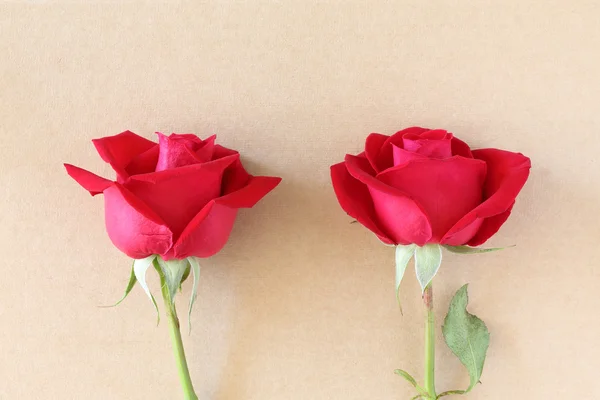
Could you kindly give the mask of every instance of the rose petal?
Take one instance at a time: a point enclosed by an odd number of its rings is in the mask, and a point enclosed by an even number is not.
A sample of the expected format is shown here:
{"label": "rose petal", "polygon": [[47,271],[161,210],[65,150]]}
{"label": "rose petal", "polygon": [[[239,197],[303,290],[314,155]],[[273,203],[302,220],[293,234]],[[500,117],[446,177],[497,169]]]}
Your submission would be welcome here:
{"label": "rose petal", "polygon": [[126,171],[129,176],[140,174],[150,173],[155,171],[158,160],[160,147],[156,143],[152,148],[136,156],[129,164],[126,168]]}
{"label": "rose petal", "polygon": [[476,221],[481,221],[481,226],[476,235],[472,236],[472,239],[468,241],[468,245],[474,247],[478,246],[484,243],[497,232],[510,216],[514,203],[505,211],[497,215],[488,218],[482,219],[476,219]]}
{"label": "rose petal", "polygon": [[461,156],[467,158],[473,158],[473,156],[470,148],[467,143],[466,143],[455,137],[452,137],[451,142],[452,155],[456,155]]}
{"label": "rose petal", "polygon": [[107,232],[114,245],[123,252],[134,259],[140,259],[155,254],[163,254],[172,247],[172,233],[160,218],[145,203],[119,184],[115,183],[104,191],[105,201],[105,220]]}
{"label": "rose petal", "polygon": [[400,148],[403,148],[403,136],[409,134],[413,134],[418,135],[429,130],[429,129],[418,127],[410,127],[405,129],[401,130],[390,136],[388,138],[383,144],[380,149],[378,157],[377,164],[380,168],[375,172],[380,172],[388,168],[393,167],[393,149],[392,145],[395,145]]}
{"label": "rose petal", "polygon": [[152,148],[156,143],[148,140],[130,131],[126,131],[116,135],[92,140],[93,143],[102,159],[106,162],[110,164],[117,174],[120,183],[129,176],[125,170],[129,163],[138,155]]}
{"label": "rose petal", "polygon": [[427,140],[432,140],[436,141],[441,140],[450,140],[453,136],[453,135],[445,130],[439,129],[433,129],[421,133],[420,135],[420,139]]}
{"label": "rose petal", "polygon": [[230,149],[220,145],[216,144],[214,147],[212,160],[213,159],[214,160],[232,155],[239,154],[239,152],[235,150]]}
{"label": "rose petal", "polygon": [[207,160],[203,160],[195,154],[196,148],[202,147],[202,141],[194,135],[181,135],[175,136],[174,134],[167,136],[159,132],[156,132],[159,138],[159,154],[156,169],[157,172],[200,163]]}
{"label": "rose petal", "polygon": [[427,156],[416,153],[408,151],[393,144],[393,162],[394,166],[396,166],[407,163],[415,159],[423,159]]}
{"label": "rose petal", "polygon": [[207,162],[213,160],[213,154],[215,145],[216,135],[212,135],[203,141],[202,146],[195,151],[197,158],[203,162]]}
{"label": "rose petal", "polygon": [[387,170],[377,175],[378,180],[407,194],[421,206],[427,215],[433,230],[431,242],[439,243],[445,233],[462,217],[478,205],[482,199],[482,190],[486,174],[486,166],[484,161],[455,157],[445,159],[418,159],[405,164]]}
{"label": "rose petal", "polygon": [[221,196],[221,187],[223,174],[226,168],[238,159],[240,155],[231,155],[208,163],[188,165],[188,166],[151,173],[133,176],[125,183],[125,187],[147,204],[152,210],[158,214],[171,230],[176,239],[192,218],[210,201]]}
{"label": "rose petal", "polygon": [[113,184],[113,181],[108,180],[88,171],[70,164],[64,164],[68,174],[93,196],[103,192],[109,187]]}
{"label": "rose petal", "polygon": [[344,162],[331,166],[331,176],[333,187],[339,203],[343,210],[349,215],[357,220],[357,221],[377,235],[379,239],[388,244],[395,244],[393,240],[378,227],[372,199],[367,186],[354,178],[349,174]]}
{"label": "rose petal", "polygon": [[376,172],[380,172],[381,170],[385,169],[384,165],[386,160],[380,160],[379,157],[380,151],[383,145],[389,137],[389,136],[376,133],[371,133],[367,138],[365,144],[365,156],[369,161],[372,167]]}
{"label": "rose petal", "polygon": [[219,198],[215,199],[216,203],[233,208],[251,208],[260,200],[281,182],[281,178],[277,177],[257,176],[252,176],[245,187],[225,195]]}
{"label": "rose petal", "polygon": [[173,248],[173,251],[167,256],[175,258],[182,258],[190,256],[203,257],[208,257],[215,254],[226,244],[234,223],[238,208],[249,208],[253,206],[280,182],[282,178],[257,176],[252,178],[247,186],[238,191],[211,201],[195,216],[182,232]]}
{"label": "rose petal", "polygon": [[[244,168],[239,158],[227,168],[224,175],[222,191],[222,195],[232,193],[242,188],[247,185],[251,177]],[[240,155],[237,151],[219,145],[215,145],[213,153],[213,160],[234,155]]]}
{"label": "rose petal", "polygon": [[206,205],[191,221],[182,233],[171,251],[167,254],[167,258],[183,258],[191,256],[202,257],[208,257],[213,255],[220,251],[227,241],[233,227],[235,219],[237,213],[237,209],[218,204],[213,200]]}
{"label": "rose petal", "polygon": [[415,244],[422,246],[430,240],[432,233],[431,227],[427,216],[418,204],[403,192],[382,182],[373,176],[374,172],[365,158],[346,155],[345,164],[350,175],[367,186],[373,202],[378,227],[388,233],[390,239],[396,244]]}
{"label": "rose petal", "polygon": [[443,238],[442,243],[451,243],[456,244],[455,236],[479,219],[484,220],[477,234],[469,241],[469,245],[482,244],[498,230],[508,217],[507,211],[509,212],[518,194],[527,180],[531,164],[530,159],[521,154],[495,149],[473,150],[473,158],[485,161],[488,167],[488,172],[484,188],[484,201],[455,224]]}
{"label": "rose petal", "polygon": [[450,158],[452,156],[451,145],[451,139],[452,135],[443,130],[433,130],[422,133],[418,138],[412,138],[412,135],[405,135],[403,138],[403,148],[407,151],[423,155],[429,158],[442,159]]}

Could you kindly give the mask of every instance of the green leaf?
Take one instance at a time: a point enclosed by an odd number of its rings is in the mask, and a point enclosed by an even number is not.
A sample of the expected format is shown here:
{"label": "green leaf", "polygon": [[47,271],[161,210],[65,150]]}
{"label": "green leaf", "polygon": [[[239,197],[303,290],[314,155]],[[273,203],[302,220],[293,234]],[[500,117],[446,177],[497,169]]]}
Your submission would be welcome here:
{"label": "green leaf", "polygon": [[478,248],[467,246],[453,246],[443,245],[444,248],[451,252],[459,254],[478,254],[485,253],[502,250],[507,249],[505,248],[515,247],[514,245],[500,248]]}
{"label": "green leaf", "polygon": [[437,396],[437,400],[438,399],[442,397],[453,395],[461,395],[466,393],[466,391],[462,390],[450,390],[452,391],[447,391],[442,393]]}
{"label": "green leaf", "polygon": [[163,275],[164,279],[164,283],[167,287],[171,302],[173,302],[174,296],[176,295],[178,287],[180,286],[184,274],[189,265],[187,259],[180,260],[176,259],[165,261],[160,256],[155,259],[157,260]]}
{"label": "green leaf", "polygon": [[407,381],[414,387],[417,387],[418,385],[416,381],[410,374],[405,371],[400,369],[397,369],[393,372],[396,374],[402,377]]}
{"label": "green leaf", "polygon": [[456,293],[450,304],[449,310],[444,322],[442,329],[445,340],[449,347],[467,369],[470,376],[470,385],[464,393],[467,393],[478,383],[481,376],[489,343],[489,333],[485,324],[482,320],[466,311],[466,307],[468,303],[468,285],[464,285]]}
{"label": "green leaf", "polygon": [[413,244],[409,245],[396,245],[395,257],[396,277],[395,281],[396,295],[401,314],[402,312],[402,308],[400,299],[400,295],[399,291],[401,282],[405,273],[406,268],[410,260],[413,256],[415,252],[416,245]]}
{"label": "green leaf", "polygon": [[193,284],[188,313],[188,328],[191,333],[191,314],[194,303],[197,297],[197,291],[200,274],[200,266],[197,257],[188,257],[189,263],[193,272]]}
{"label": "green leaf", "polygon": [[416,247],[415,256],[415,265],[416,275],[423,292],[432,280],[438,271],[440,267],[442,259],[442,254],[440,244],[427,244],[422,247]]}
{"label": "green leaf", "polygon": [[414,387],[421,393],[414,398],[418,398],[421,396],[427,396],[427,391],[420,386],[419,386],[415,379],[407,372],[403,370],[399,369],[395,369],[394,373],[402,377]]}
{"label": "green leaf", "polygon": [[108,308],[115,307],[125,300],[125,299],[134,287],[137,280],[133,266],[132,267],[129,281],[124,294],[121,299],[114,304],[113,305],[105,306],[99,306],[103,308]]}

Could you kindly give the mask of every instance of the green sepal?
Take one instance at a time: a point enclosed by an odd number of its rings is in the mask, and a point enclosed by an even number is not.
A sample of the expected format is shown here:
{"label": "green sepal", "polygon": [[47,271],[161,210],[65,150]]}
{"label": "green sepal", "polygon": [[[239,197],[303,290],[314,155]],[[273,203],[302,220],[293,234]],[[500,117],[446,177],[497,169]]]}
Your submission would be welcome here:
{"label": "green sepal", "polygon": [[183,275],[181,281],[179,285],[179,291],[182,292],[182,284],[186,281],[190,274],[191,270],[191,266],[189,264]]}
{"label": "green sepal", "polygon": [[103,306],[99,306],[102,308],[109,308],[118,306],[121,302],[123,302],[128,295],[136,284],[137,280],[134,269],[132,264],[130,278],[124,294],[121,299],[114,304],[113,305]]}
{"label": "green sepal", "polygon": [[515,247],[515,245],[505,247],[493,248],[478,248],[467,246],[455,246],[443,245],[444,248],[449,251],[458,254],[479,254],[497,251],[507,249],[505,248]]}
{"label": "green sepal", "polygon": [[161,257],[157,257],[156,259],[161,270],[164,282],[161,281],[162,286],[166,284],[170,299],[172,303],[179,287],[180,287],[184,273],[189,266],[189,262],[185,259],[180,260],[176,259],[165,261]]}
{"label": "green sepal", "polygon": [[409,245],[397,245],[395,252],[395,272],[396,270],[395,281],[396,296],[400,311],[402,315],[402,307],[400,297],[400,285],[402,281],[406,269],[409,262],[415,254],[416,244],[411,244]]}
{"label": "green sepal", "polygon": [[421,247],[417,246],[415,253],[415,267],[416,275],[423,293],[426,287],[430,284],[440,267],[442,259],[442,252],[439,244],[427,244]]}
{"label": "green sepal", "polygon": [[485,324],[482,320],[466,311],[466,307],[468,303],[468,285],[466,284],[457,291],[450,304],[449,310],[444,322],[442,330],[447,345],[467,369],[470,376],[470,385],[463,393],[468,393],[478,383],[481,376],[489,343],[489,332]]}
{"label": "green sepal", "polygon": [[174,304],[172,301],[168,301],[168,305],[166,300],[171,299],[168,286],[166,282],[164,273],[157,258],[153,263],[154,268],[157,272],[159,276],[161,288],[161,292],[165,301],[165,305],[170,309],[166,312],[171,312],[176,315]]}
{"label": "green sepal", "polygon": [[146,281],[146,274],[149,267],[155,263],[156,255],[152,255],[143,259],[138,259],[134,260],[133,269],[137,280],[140,285],[152,302],[156,311],[157,315],[157,326],[160,322],[160,314],[157,303],[154,297],[150,291]]}
{"label": "green sepal", "polygon": [[191,269],[193,273],[193,285],[190,300],[188,312],[188,327],[190,333],[191,331],[191,315],[194,303],[197,297],[197,292],[200,275],[200,266],[197,258],[192,256],[188,258],[189,264]]}

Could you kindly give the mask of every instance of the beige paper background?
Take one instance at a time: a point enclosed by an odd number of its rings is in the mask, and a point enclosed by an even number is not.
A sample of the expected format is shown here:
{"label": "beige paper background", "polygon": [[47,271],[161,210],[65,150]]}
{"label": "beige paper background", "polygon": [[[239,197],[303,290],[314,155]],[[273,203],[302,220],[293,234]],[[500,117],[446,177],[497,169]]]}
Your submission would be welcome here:
{"label": "beige paper background", "polygon": [[[486,321],[493,335],[482,382],[467,399],[600,399],[599,288],[600,110],[600,8],[595,1],[514,2],[215,2],[210,5],[115,2],[91,5],[44,2],[0,4],[0,255],[0,399],[179,399],[180,393],[165,323],[156,328],[153,308],[138,287],[118,309],[96,308],[119,298],[128,278],[130,261],[112,246],[104,231],[102,197],[92,198],[65,174],[61,162],[69,162],[111,177],[111,172],[96,154],[89,140],[129,129],[152,139],[154,131],[217,134],[220,143],[240,150],[250,172],[283,176],[284,182],[254,209],[242,212],[227,247],[218,255],[204,261],[199,301],[193,315],[194,330],[185,340],[194,382],[202,400],[408,399],[413,393],[407,384],[391,372],[400,366],[422,378],[423,315],[417,284],[411,271],[403,286],[405,315],[401,318],[393,296],[393,250],[382,245],[339,208],[330,185],[328,167],[349,152],[359,152],[368,132],[392,133],[410,125],[447,128],[474,147],[498,147],[525,153],[533,159],[533,171],[510,219],[489,245],[519,245],[503,252],[477,256],[446,255],[435,289],[438,326],[453,292],[469,281],[472,311]],[[438,337],[438,390],[465,388],[468,376]],[[179,303],[184,308],[190,291],[187,286]]]}

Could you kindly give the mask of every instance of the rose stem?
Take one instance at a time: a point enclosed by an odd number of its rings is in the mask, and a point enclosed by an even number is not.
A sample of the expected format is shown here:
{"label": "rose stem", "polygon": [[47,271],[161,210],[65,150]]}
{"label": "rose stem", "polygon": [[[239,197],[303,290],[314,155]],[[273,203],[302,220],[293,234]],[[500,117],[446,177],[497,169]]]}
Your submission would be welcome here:
{"label": "rose stem", "polygon": [[171,300],[168,290],[167,285],[163,285],[162,293],[166,308],[166,312],[169,325],[170,335],[172,340],[173,348],[177,364],[178,372],[181,384],[185,395],[184,400],[199,400],[194,390],[189,372],[180,331],[180,326],[175,307],[175,305]]}
{"label": "rose stem", "polygon": [[425,370],[424,383],[425,389],[431,398],[432,399],[436,399],[437,395],[435,389],[435,382],[434,378],[435,370],[435,322],[433,306],[433,297],[432,284],[430,283],[425,289],[423,296],[425,306],[427,313],[427,318],[425,332]]}

